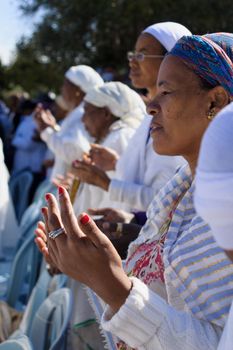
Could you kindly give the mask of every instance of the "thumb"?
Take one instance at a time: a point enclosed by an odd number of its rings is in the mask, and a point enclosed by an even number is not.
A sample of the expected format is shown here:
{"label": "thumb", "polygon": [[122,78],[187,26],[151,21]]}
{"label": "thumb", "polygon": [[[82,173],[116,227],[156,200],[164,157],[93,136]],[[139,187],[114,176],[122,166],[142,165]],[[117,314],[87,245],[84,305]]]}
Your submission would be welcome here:
{"label": "thumb", "polygon": [[96,247],[105,246],[109,244],[111,242],[110,241],[103,232],[99,229],[95,223],[86,213],[82,213],[78,218],[78,223],[80,227],[83,232],[93,243]]}

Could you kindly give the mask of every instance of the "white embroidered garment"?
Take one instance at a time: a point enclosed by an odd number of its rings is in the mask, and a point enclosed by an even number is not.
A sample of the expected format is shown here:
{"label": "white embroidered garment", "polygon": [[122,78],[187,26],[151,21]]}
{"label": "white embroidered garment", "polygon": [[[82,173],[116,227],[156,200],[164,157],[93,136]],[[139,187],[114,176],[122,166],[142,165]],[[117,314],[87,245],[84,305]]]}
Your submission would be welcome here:
{"label": "white embroidered garment", "polygon": [[44,130],[41,134],[41,138],[46,142],[48,147],[55,155],[55,163],[52,171],[51,178],[52,179],[57,175],[65,175],[69,168],[72,162],[77,159],[82,159],[83,152],[87,152],[89,149],[89,142],[93,142],[93,140],[90,136],[85,129],[81,119],[84,111],[82,103],[66,116],[66,117],[62,123],[59,131],[55,131],[55,130],[49,127]]}

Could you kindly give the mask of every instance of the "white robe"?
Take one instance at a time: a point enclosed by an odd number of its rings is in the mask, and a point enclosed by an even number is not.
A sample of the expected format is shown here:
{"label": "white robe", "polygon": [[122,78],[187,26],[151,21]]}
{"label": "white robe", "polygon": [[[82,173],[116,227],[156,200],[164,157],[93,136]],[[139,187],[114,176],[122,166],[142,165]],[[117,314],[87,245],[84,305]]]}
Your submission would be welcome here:
{"label": "white robe", "polygon": [[10,196],[8,184],[9,174],[4,161],[2,142],[0,139],[0,199],[0,257],[6,257],[7,252],[4,250],[9,249],[14,249],[17,243],[20,236],[20,233],[16,218],[14,211],[13,204]]}
{"label": "white robe", "polygon": [[[122,208],[122,203],[118,203],[111,200],[109,196],[109,192],[105,191],[102,189],[96,186],[85,184],[81,184],[80,190],[78,192],[74,204],[74,210],[77,215],[89,208],[96,208],[111,207]],[[135,129],[131,128],[121,121],[116,121],[118,122],[113,123],[108,134],[101,144],[102,146],[111,148],[116,151],[120,156],[126,148],[128,144],[129,140],[133,135],[135,133]],[[110,171],[106,174],[111,178],[116,176],[115,171]]]}
{"label": "white robe", "polygon": [[[123,202],[128,205],[128,211],[146,211],[148,207],[155,195],[168,181],[175,173],[179,167],[185,164],[185,160],[181,157],[162,156],[157,154],[153,149],[152,140],[149,136],[149,132],[151,121],[151,116],[147,115],[144,119],[132,138],[126,150],[117,162],[116,171],[116,178],[112,179],[109,188],[110,199],[113,201]],[[120,180],[117,180],[117,176]]]}
{"label": "white robe", "polygon": [[89,135],[86,131],[82,122],[82,118],[84,110],[83,107],[83,103],[82,103],[66,116],[66,117],[62,123],[59,132],[50,127],[46,128],[41,134],[41,138],[46,142],[48,147],[55,155],[55,163],[52,171],[51,178],[52,179],[57,175],[65,175],[69,168],[72,162],[77,159],[81,159],[84,152],[89,152],[89,142],[93,141]]}

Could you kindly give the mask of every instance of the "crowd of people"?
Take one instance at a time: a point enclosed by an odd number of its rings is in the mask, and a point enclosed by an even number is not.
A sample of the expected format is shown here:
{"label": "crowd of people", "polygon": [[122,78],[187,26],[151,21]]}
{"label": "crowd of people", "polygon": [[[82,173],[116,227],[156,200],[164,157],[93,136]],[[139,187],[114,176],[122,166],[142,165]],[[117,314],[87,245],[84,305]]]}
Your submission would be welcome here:
{"label": "crowd of people", "polygon": [[[135,44],[135,51],[128,53],[131,87],[117,81],[106,81],[91,67],[84,65],[71,66],[65,73],[60,97],[48,102],[23,97],[19,104],[20,108],[11,115],[2,106],[1,113],[6,115],[1,132],[7,164],[12,177],[29,168],[34,177],[33,190],[46,177],[51,189],[45,194],[46,206],[41,208],[43,221],[39,221],[35,234],[35,241],[47,264],[50,274],[64,274],[68,276],[67,284],[74,294],[67,349],[113,349],[194,350],[208,349],[229,350],[233,348],[233,333],[231,329],[233,290],[233,247],[231,215],[232,198],[231,189],[233,171],[231,145],[233,113],[233,33],[219,33],[194,35],[183,25],[171,22],[152,24],[141,32]],[[0,204],[0,209],[4,222],[0,229],[2,243],[14,215],[6,177],[1,180],[0,188],[4,188],[6,201]],[[73,328],[93,319],[98,320],[78,332]],[[139,94],[138,89],[147,90],[146,97]],[[2,158],[1,166],[7,172]],[[52,190],[57,186],[57,194]]]}

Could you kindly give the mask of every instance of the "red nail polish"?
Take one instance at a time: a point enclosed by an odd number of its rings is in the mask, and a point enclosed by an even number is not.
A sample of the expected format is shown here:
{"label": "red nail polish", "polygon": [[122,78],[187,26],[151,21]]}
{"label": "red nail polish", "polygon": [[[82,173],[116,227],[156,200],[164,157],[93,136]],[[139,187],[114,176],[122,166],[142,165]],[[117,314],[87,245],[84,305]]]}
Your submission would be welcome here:
{"label": "red nail polish", "polygon": [[76,160],[72,162],[72,164],[75,168],[79,163],[79,162],[80,161]]}
{"label": "red nail polish", "polygon": [[58,191],[59,195],[63,195],[65,191],[64,192],[64,188],[59,186],[58,189]]}
{"label": "red nail polish", "polygon": [[50,194],[46,194],[45,197],[45,198],[47,202],[50,198]]}
{"label": "red nail polish", "polygon": [[85,225],[90,221],[90,217],[86,214],[82,216],[80,220],[80,222],[84,225]]}
{"label": "red nail polish", "polygon": [[42,214],[45,214],[46,213],[46,209],[44,207],[42,208],[41,209]]}

